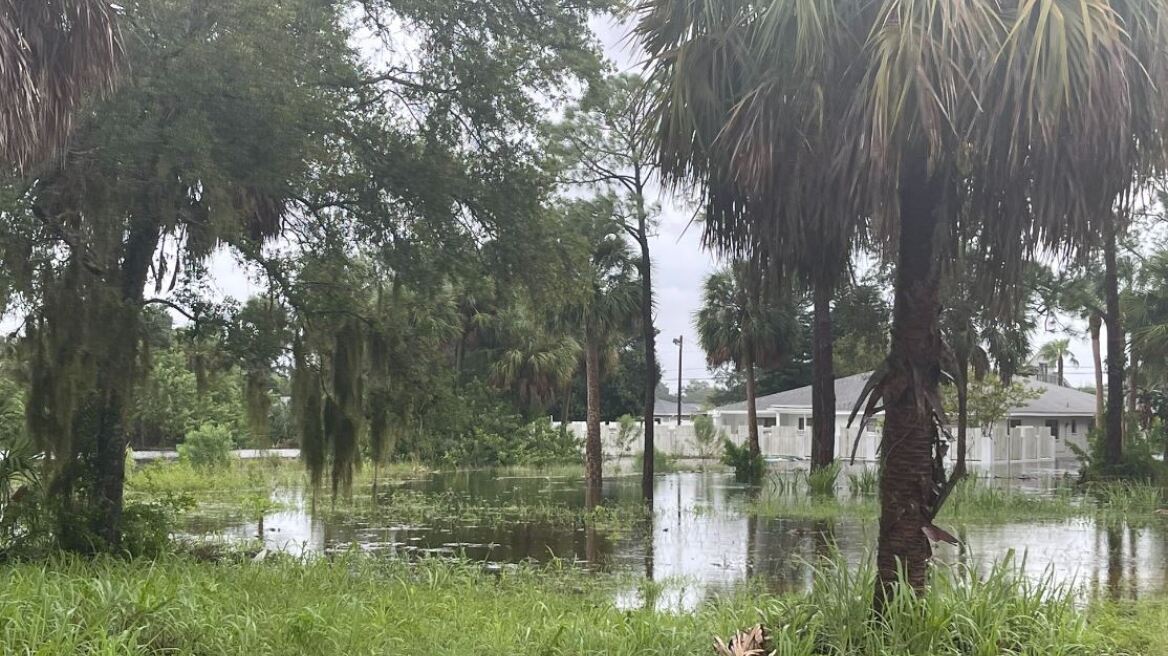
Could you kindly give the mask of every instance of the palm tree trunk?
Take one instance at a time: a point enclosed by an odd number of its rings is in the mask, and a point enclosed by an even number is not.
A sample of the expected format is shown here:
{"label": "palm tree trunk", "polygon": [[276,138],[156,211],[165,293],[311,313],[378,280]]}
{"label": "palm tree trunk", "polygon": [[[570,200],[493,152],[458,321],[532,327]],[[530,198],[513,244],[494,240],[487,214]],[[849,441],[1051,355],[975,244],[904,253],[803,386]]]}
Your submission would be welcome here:
{"label": "palm tree trunk", "polygon": [[755,368],[751,355],[748,351],[744,365],[746,377],[747,413],[749,451],[752,458],[758,458],[761,454],[757,416],[756,397],[757,399]]}
{"label": "palm tree trunk", "polygon": [[1125,342],[1122,325],[1118,286],[1117,257],[1117,239],[1114,215],[1109,215],[1104,222],[1104,280],[1106,311],[1104,319],[1107,327],[1107,403],[1105,420],[1104,457],[1105,466],[1117,466],[1122,459],[1123,445],[1124,380],[1125,359],[1124,348]]}
{"label": "palm tree trunk", "polygon": [[1104,394],[1103,371],[1101,349],[1101,338],[1102,316],[1096,312],[1092,312],[1089,317],[1089,328],[1092,347],[1094,373],[1095,381],[1096,415],[1096,427],[1102,427],[1104,419]]}
{"label": "palm tree trunk", "polygon": [[923,530],[931,521],[938,498],[934,456],[938,435],[932,416],[939,392],[942,345],[939,328],[940,278],[934,249],[942,187],[937,178],[929,173],[926,156],[905,159],[900,180],[900,228],[891,349],[886,377],[882,382],[882,394],[886,407],[886,421],[882,439],[880,489],[881,510],[877,554],[877,581],[874,602],[876,613],[881,613],[901,570],[907,582],[918,591],[925,587],[931,546]]}
{"label": "palm tree trunk", "polygon": [[569,429],[569,425],[571,421],[571,406],[573,382],[568,382],[565,386],[562,392],[561,417],[561,431],[566,434]]}
{"label": "palm tree trunk", "polygon": [[833,462],[835,453],[835,403],[831,306],[833,291],[832,286],[818,281],[814,289],[813,329],[813,347],[812,420],[813,426],[811,464],[812,470],[829,466]]}
{"label": "palm tree trunk", "polygon": [[1139,360],[1136,356],[1133,348],[1133,353],[1129,364],[1128,401],[1128,412],[1134,415],[1138,408],[1138,392],[1139,370]]}
{"label": "palm tree trunk", "polygon": [[1065,385],[1064,370],[1064,356],[1060,354],[1057,361],[1057,377],[1058,385],[1063,386]]}
{"label": "palm tree trunk", "polygon": [[966,475],[967,467],[968,402],[968,394],[969,358],[967,353],[962,349],[957,355],[957,364],[960,374],[957,384],[958,425],[957,423],[957,459],[952,475],[953,479],[960,479]]}
{"label": "palm tree trunk", "polygon": [[[641,279],[641,313],[642,335],[645,360],[644,427],[643,433],[644,451],[642,474],[642,499],[647,504],[652,504],[654,491],[654,457],[655,449],[654,436],[655,424],[654,419],[657,381],[656,332],[653,317],[653,297],[651,263],[647,231],[647,218],[642,207],[639,216],[638,241],[640,248],[639,272]],[[642,202],[642,197],[638,195],[638,204]]]}
{"label": "palm tree trunk", "polygon": [[591,508],[599,504],[602,479],[602,449],[600,431],[600,348],[593,338],[588,338],[586,348],[587,410],[587,431],[585,449],[586,505]]}

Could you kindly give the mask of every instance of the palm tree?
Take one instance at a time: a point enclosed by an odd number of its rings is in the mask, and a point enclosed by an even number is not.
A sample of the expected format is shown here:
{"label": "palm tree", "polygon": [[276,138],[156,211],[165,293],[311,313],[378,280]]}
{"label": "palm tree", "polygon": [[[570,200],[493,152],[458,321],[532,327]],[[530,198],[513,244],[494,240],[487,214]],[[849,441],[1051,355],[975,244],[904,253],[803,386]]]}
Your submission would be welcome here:
{"label": "palm tree", "polygon": [[739,261],[710,275],[704,283],[702,304],[694,319],[702,348],[706,351],[709,367],[718,367],[730,364],[745,375],[749,453],[755,458],[761,457],[756,404],[756,367],[772,367],[789,352],[798,330],[796,319],[797,313],[786,295],[767,294],[763,289],[757,268],[749,263]]}
{"label": "palm tree", "polygon": [[[817,247],[804,241],[803,220],[847,227],[862,215],[896,261],[891,352],[862,395],[866,415],[885,406],[876,609],[902,573],[915,589],[925,586],[934,519],[953,484],[935,464],[944,445],[938,431],[943,344],[939,331],[941,263],[953,253],[959,216],[976,217],[976,248],[989,261],[999,290],[1019,281],[1024,256],[1041,248],[1075,253],[1094,244],[1100,223],[1148,164],[1162,164],[1163,90],[1168,79],[1165,32],[1168,21],[1167,0],[1085,0],[1065,9],[1051,1],[1017,3],[992,0],[840,0],[816,2],[717,0],[644,0],[637,32],[649,56],[650,77],[660,92],[652,108],[662,176],[677,183],[696,183],[707,207],[706,240],[729,249],[750,249],[770,242],[791,250]],[[807,196],[808,186],[824,186],[828,192]]]}
{"label": "palm tree", "polygon": [[949,368],[956,389],[957,403],[957,456],[952,475],[952,479],[960,479],[967,474],[968,393],[970,376],[980,380],[989,369],[989,355],[983,344],[982,326],[984,322],[984,306],[979,302],[978,283],[981,272],[977,262],[968,257],[963,248],[959,247],[951,268],[944,282],[946,298],[952,299],[942,315],[940,329],[951,351],[953,360]]}
{"label": "palm tree", "polygon": [[[658,209],[649,201],[647,190],[655,170],[651,152],[644,138],[647,115],[645,104],[650,96],[643,89],[643,80],[633,74],[621,74],[595,82],[580,105],[567,110],[565,121],[552,129],[553,152],[558,152],[577,169],[573,181],[581,184],[596,185],[622,199],[620,205],[621,225],[640,250],[637,262],[641,285],[641,335],[645,364],[643,404],[643,429],[644,453],[654,453],[654,416],[659,378],[656,348],[657,329],[654,324],[654,306],[650,242]],[[646,455],[642,464],[642,497],[651,506],[653,499],[654,458]]]}
{"label": "palm tree", "polygon": [[60,143],[69,128],[72,112],[88,92],[112,89],[116,66],[121,54],[120,38],[115,19],[115,10],[109,0],[66,0],[42,1],[17,0],[0,4],[0,99],[0,159],[22,170]]}
{"label": "palm tree", "polygon": [[1065,365],[1065,361],[1069,361],[1076,366],[1080,363],[1070,349],[1070,338],[1063,338],[1050,341],[1042,346],[1038,351],[1038,355],[1043,361],[1057,363],[1057,381],[1059,385],[1066,385],[1066,380],[1064,375]]}
{"label": "palm tree", "polygon": [[[1132,360],[1139,363],[1141,375],[1146,391],[1161,388],[1168,382],[1168,362],[1163,354],[1168,353],[1168,250],[1160,250],[1141,263],[1134,288],[1122,298],[1122,311],[1130,325]],[[1132,394],[1137,394],[1137,390],[1133,389]],[[1168,442],[1164,446],[1168,451]]]}
{"label": "palm tree", "polygon": [[1067,279],[1058,281],[1056,290],[1058,306],[1065,311],[1077,315],[1087,322],[1089,337],[1091,341],[1096,401],[1096,425],[1102,427],[1104,423],[1104,373],[1102,362],[1101,333],[1106,313],[1104,284],[1103,277],[1097,267],[1089,266],[1074,271]]}
{"label": "palm tree", "polygon": [[579,300],[571,305],[571,311],[583,335],[587,398],[585,454],[585,472],[588,506],[599,504],[602,479],[602,447],[600,435],[602,357],[611,350],[612,345],[635,327],[640,307],[640,288],[636,264],[619,222],[614,219],[612,202],[606,198],[595,201],[579,201],[568,205],[568,219],[582,241],[586,259],[580,271],[581,289]]}
{"label": "palm tree", "polygon": [[543,409],[570,384],[577,370],[581,349],[578,341],[566,334],[559,334],[540,325],[530,316],[531,312],[522,306],[503,311],[491,318],[492,332],[498,344],[493,361],[489,367],[489,379],[495,386],[513,390],[519,401],[531,410]]}

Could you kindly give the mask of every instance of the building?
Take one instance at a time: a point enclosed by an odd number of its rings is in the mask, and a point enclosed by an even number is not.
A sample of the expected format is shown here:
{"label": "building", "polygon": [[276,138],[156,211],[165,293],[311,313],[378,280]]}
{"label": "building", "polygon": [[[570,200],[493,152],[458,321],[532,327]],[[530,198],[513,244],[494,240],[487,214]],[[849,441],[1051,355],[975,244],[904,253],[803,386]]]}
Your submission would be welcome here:
{"label": "building", "polygon": [[[1096,404],[1094,395],[1035,379],[1024,379],[1026,385],[1040,392],[1040,396],[1011,411],[1006,419],[994,426],[970,428],[967,433],[969,445],[968,457],[973,462],[1050,461],[1075,458],[1071,445],[1086,449],[1088,433],[1093,429]],[[811,386],[757,398],[756,404],[761,445],[764,455],[777,457],[810,458],[812,418]],[[836,448],[838,457],[850,458],[854,447],[857,460],[876,460],[882,421],[880,417],[870,422],[863,435],[858,435],[855,427],[847,429],[847,421],[872,372],[836,379]],[[716,425],[736,441],[745,440],[747,421],[746,402],[741,402],[720,407],[709,412]]]}
{"label": "building", "polygon": [[[669,401],[658,398],[655,400],[654,413],[655,423],[660,424],[671,422],[677,423],[678,407],[677,401]],[[703,414],[699,405],[694,403],[681,402],[681,418],[683,422],[692,421],[695,416]]]}

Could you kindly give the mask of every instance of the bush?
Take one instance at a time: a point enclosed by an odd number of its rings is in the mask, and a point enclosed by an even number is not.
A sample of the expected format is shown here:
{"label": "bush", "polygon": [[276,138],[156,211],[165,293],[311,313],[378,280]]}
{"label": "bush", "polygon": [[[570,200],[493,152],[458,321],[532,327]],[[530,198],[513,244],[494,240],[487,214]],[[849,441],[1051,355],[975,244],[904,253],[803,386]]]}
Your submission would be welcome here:
{"label": "bush", "polygon": [[1164,478],[1164,463],[1157,461],[1153,455],[1156,449],[1161,446],[1161,437],[1157,426],[1147,431],[1143,430],[1136,421],[1129,421],[1125,428],[1125,434],[1122,458],[1118,465],[1107,465],[1104,458],[1105,444],[1105,432],[1103,427],[1098,427],[1089,434],[1087,451],[1078,448],[1073,444],[1068,444],[1081,462],[1080,475],[1083,482],[1110,480],[1120,480],[1150,482],[1158,481]]}
{"label": "bush", "polygon": [[643,435],[643,431],[638,420],[631,415],[625,414],[618,418],[618,433],[616,443],[618,454],[618,461],[627,455],[632,448],[635,442]]}
{"label": "bush", "polygon": [[506,431],[498,431],[475,427],[470,434],[465,436],[457,446],[444,454],[443,459],[446,464],[461,467],[502,466],[516,466],[523,465],[540,466],[556,464],[577,463],[581,460],[580,442],[569,432],[561,431],[545,420],[537,420]]}
{"label": "bush", "polygon": [[226,427],[219,424],[209,423],[204,423],[197,429],[187,434],[182,444],[177,446],[180,461],[195,467],[206,468],[213,468],[222,467],[228,464],[231,458],[231,452],[235,445],[231,431]]}
{"label": "bush", "polygon": [[728,438],[724,438],[723,443],[724,452],[721,461],[734,469],[736,478],[740,481],[760,481],[765,470],[765,462],[761,456],[755,456],[751,454],[748,445],[737,446]]}
{"label": "bush", "polygon": [[700,415],[694,418],[695,439],[697,450],[700,457],[704,459],[713,459],[716,455],[720,441],[725,438],[724,432],[715,429],[713,418],[707,415]]}
{"label": "bush", "polygon": [[[677,459],[673,456],[654,448],[654,474],[669,473],[678,471]],[[643,450],[635,455],[633,471],[638,472],[643,470],[644,458]]]}
{"label": "bush", "polygon": [[130,557],[140,557],[155,558],[169,552],[172,545],[170,537],[177,523],[177,518],[180,513],[193,507],[195,501],[189,496],[169,496],[162,499],[143,502],[130,501],[125,504],[123,511],[122,539],[121,548]]}

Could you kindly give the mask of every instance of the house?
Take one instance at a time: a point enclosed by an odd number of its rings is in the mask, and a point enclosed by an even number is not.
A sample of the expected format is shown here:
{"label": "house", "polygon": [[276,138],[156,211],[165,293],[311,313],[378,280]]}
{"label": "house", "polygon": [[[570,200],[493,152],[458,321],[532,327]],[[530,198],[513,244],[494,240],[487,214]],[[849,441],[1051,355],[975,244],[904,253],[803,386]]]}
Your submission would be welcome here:
{"label": "house", "polygon": [[[970,428],[967,433],[969,443],[968,458],[974,462],[1049,461],[1075,458],[1070,444],[1085,449],[1088,434],[1093,429],[1096,405],[1094,395],[1035,379],[1025,379],[1023,383],[1041,393],[1036,398],[1013,410],[996,426]],[[756,403],[761,445],[764,455],[779,457],[809,458],[812,421],[812,392],[810,386],[758,398]],[[847,421],[872,372],[836,379],[836,448],[838,457],[850,458],[854,447],[857,460],[876,460],[882,417],[877,417],[868,424],[863,435],[857,435],[857,427],[847,428]],[[746,402],[741,402],[720,407],[709,412],[716,426],[737,441],[745,438],[747,422]]]}
{"label": "house", "polygon": [[[677,401],[671,401],[658,398],[655,400],[654,413],[655,423],[659,424],[671,422],[676,423],[678,415],[678,405]],[[693,403],[681,402],[681,418],[683,422],[692,421],[694,417],[702,413],[701,408],[698,404]]]}

